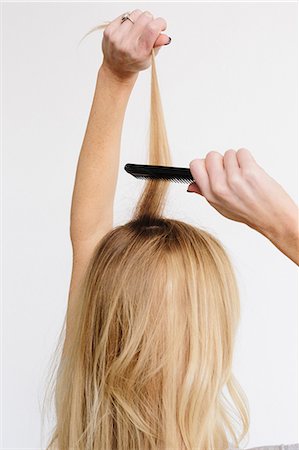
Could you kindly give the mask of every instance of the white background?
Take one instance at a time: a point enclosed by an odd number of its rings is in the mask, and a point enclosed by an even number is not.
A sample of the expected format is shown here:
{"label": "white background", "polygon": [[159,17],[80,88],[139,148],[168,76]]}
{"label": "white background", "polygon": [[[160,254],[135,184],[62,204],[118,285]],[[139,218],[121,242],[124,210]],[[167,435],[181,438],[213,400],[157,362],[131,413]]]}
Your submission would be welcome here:
{"label": "white background", "polygon": [[[77,47],[81,37],[93,27],[124,12],[139,8],[165,18],[168,24],[167,32],[172,38],[171,44],[161,49],[157,57],[157,67],[165,117],[174,165],[187,167],[192,159],[203,156],[210,150],[224,151],[244,147],[249,149],[263,168],[279,182],[297,202],[297,3],[272,3],[40,3],[6,3],[3,7],[3,224],[2,417],[3,434],[2,449],[40,449],[40,409],[48,366],[65,316],[72,260],[69,226],[70,207],[76,166],[93,96],[97,71],[102,60],[101,32],[92,33]],[[206,229],[218,237],[228,250],[235,266],[241,293],[242,315],[235,352],[234,373],[247,395],[250,403],[251,421],[249,446],[298,443],[297,380],[298,302],[296,266],[263,237],[244,225],[230,221],[220,215],[200,196],[186,193],[187,185],[172,184],[165,214]],[[126,174],[123,167],[126,162],[145,163],[148,139],[150,74],[149,70],[140,73],[129,102],[123,130],[121,159],[115,206],[115,226],[128,220],[143,183]]]}

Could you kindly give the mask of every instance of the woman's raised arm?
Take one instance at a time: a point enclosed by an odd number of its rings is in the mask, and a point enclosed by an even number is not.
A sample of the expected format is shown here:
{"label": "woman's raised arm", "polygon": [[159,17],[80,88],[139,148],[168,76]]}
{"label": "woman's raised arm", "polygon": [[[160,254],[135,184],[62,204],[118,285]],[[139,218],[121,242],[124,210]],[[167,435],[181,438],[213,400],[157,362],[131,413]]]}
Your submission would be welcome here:
{"label": "woman's raised arm", "polygon": [[77,166],[71,209],[70,234],[73,245],[79,242],[89,239],[96,235],[99,230],[112,228],[113,220],[113,203],[117,181],[119,161],[121,134],[125,112],[129,98],[138,74],[124,80],[117,79],[103,62],[98,72],[94,96],[86,130]]}
{"label": "woman's raised arm", "polygon": [[154,19],[151,13],[147,11],[143,12],[137,9],[130,14],[133,23],[129,20],[121,21],[121,15],[107,25],[103,34],[102,48],[104,56],[102,64],[98,72],[95,91],[87,126],[78,162],[72,200],[70,226],[70,234],[73,248],[82,246],[86,242],[91,242],[97,239],[101,233],[109,230],[113,225],[113,205],[118,173],[121,136],[124,117],[129,98],[140,70],[144,70],[150,66],[152,49],[167,44],[169,40],[168,36],[160,34],[162,30],[166,30],[166,21],[161,18]]}

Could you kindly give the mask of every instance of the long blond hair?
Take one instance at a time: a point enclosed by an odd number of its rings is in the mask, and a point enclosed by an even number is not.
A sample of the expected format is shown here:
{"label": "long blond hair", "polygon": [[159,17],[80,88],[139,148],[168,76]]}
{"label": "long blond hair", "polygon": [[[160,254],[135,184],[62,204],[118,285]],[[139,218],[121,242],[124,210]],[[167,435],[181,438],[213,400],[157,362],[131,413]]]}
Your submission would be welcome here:
{"label": "long blond hair", "polygon": [[[169,181],[146,181],[132,218],[128,223],[115,227],[102,238],[95,249],[86,271],[76,303],[76,322],[68,347],[64,348],[53,384],[55,399],[56,424],[47,450],[226,450],[231,443],[237,447],[247,435],[249,427],[248,399],[232,373],[233,348],[240,317],[240,304],[235,276],[228,256],[219,241],[206,232],[181,221],[162,217]],[[171,157],[164,120],[157,77],[154,51],[152,50],[149,164],[171,165]],[[223,393],[226,388],[231,400]]]}

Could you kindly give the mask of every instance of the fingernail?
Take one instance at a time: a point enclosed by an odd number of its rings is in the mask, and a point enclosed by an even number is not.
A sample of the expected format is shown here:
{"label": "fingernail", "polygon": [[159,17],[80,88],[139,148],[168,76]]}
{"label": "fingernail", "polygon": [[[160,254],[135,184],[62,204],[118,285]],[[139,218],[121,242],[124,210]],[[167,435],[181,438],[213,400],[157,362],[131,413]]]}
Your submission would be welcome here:
{"label": "fingernail", "polygon": [[171,41],[171,37],[169,37],[169,39],[168,43],[164,44],[165,45],[169,45]]}
{"label": "fingernail", "polygon": [[187,190],[186,192],[191,193],[195,192],[193,191],[191,191]]}

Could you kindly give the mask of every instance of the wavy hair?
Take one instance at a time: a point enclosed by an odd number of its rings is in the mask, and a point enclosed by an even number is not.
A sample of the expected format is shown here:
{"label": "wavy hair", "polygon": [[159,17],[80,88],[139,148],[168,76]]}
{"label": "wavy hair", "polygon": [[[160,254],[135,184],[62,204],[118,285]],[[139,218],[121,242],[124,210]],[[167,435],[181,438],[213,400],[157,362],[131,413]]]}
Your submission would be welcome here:
{"label": "wavy hair", "polygon": [[[147,180],[130,221],[114,228],[102,238],[95,249],[87,268],[76,303],[75,322],[69,344],[62,352],[57,372],[53,378],[53,394],[55,398],[55,427],[46,450],[225,450],[231,445],[238,447],[249,431],[249,415],[247,398],[232,372],[233,349],[240,316],[240,304],[235,275],[228,256],[220,242],[209,233],[181,221],[164,217],[163,212],[169,181]],[[148,164],[171,165],[171,157],[164,120],[156,69],[154,49],[152,53],[149,152]],[[105,28],[106,24],[92,30]],[[63,332],[59,338],[62,345]]]}

